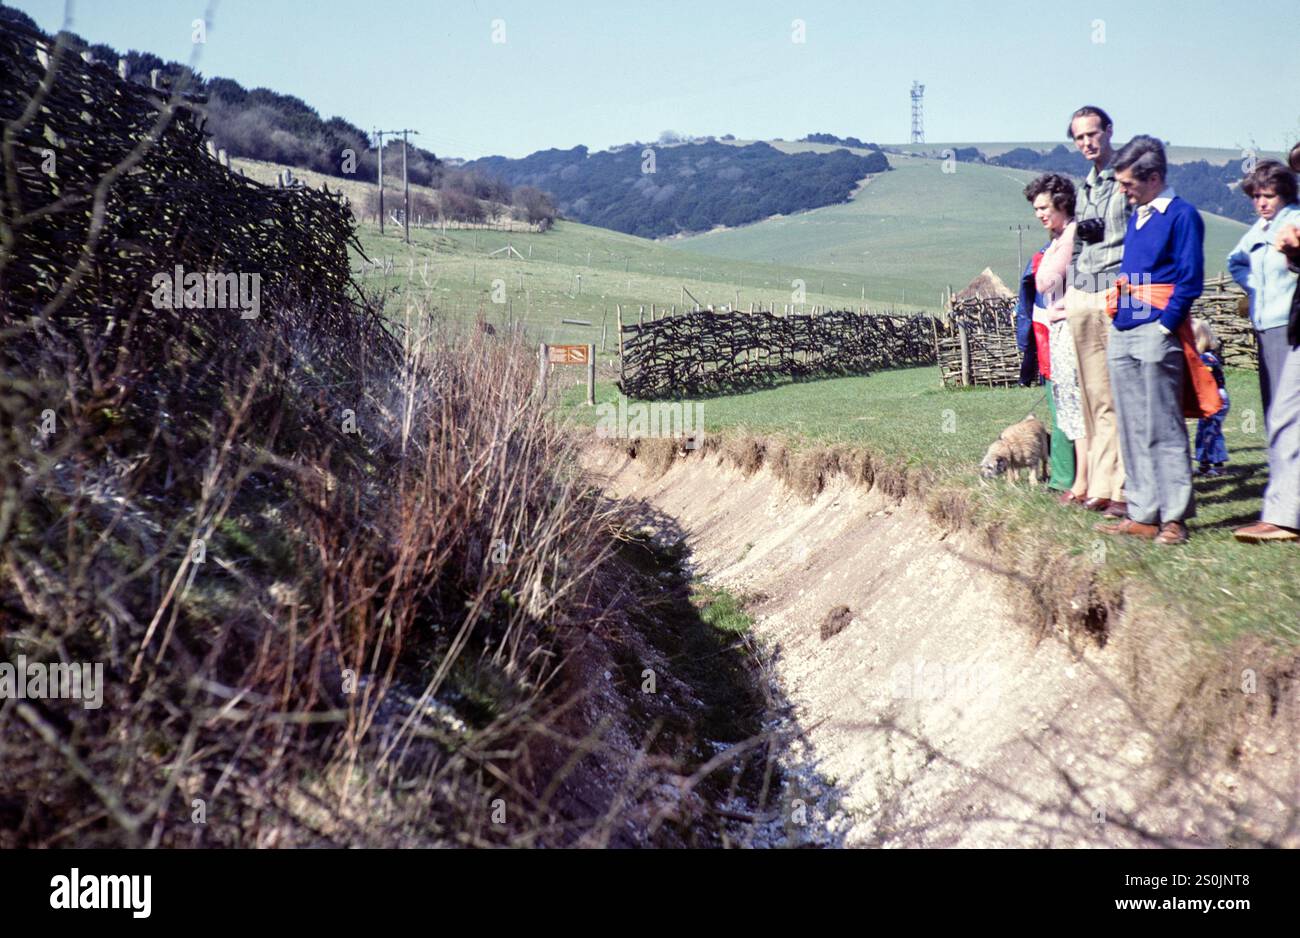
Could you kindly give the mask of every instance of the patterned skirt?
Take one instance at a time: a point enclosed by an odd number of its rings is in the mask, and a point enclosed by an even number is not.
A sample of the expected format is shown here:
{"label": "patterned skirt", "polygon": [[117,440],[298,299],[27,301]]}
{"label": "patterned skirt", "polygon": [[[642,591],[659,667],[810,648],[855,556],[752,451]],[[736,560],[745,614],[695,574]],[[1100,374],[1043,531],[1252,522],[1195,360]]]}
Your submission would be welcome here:
{"label": "patterned skirt", "polygon": [[1072,441],[1080,439],[1086,435],[1081,403],[1077,355],[1071,332],[1065,319],[1049,323],[1049,346],[1054,400],[1057,424],[1068,439]]}

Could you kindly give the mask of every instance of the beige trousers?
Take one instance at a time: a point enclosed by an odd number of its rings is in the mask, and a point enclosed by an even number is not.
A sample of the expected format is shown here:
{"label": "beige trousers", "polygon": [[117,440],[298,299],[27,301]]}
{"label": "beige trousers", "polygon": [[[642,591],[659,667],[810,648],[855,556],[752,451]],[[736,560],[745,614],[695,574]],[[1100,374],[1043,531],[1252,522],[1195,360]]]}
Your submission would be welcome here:
{"label": "beige trousers", "polygon": [[1120,449],[1116,416],[1107,363],[1107,349],[1112,324],[1106,310],[1105,293],[1092,293],[1070,288],[1065,297],[1067,319],[1078,355],[1080,396],[1087,438],[1088,462],[1088,496],[1123,502],[1124,469]]}

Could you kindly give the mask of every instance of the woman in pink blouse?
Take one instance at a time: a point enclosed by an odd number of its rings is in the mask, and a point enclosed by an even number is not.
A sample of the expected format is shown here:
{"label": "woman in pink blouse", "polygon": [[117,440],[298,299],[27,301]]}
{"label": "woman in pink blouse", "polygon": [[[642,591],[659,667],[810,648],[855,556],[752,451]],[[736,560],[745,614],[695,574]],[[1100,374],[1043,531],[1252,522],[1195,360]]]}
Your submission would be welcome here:
{"label": "woman in pink blouse", "polygon": [[1075,476],[1070,490],[1060,497],[1062,504],[1081,504],[1087,497],[1088,478],[1087,443],[1079,389],[1078,361],[1071,333],[1066,323],[1065,292],[1074,243],[1075,188],[1069,178],[1049,172],[1038,177],[1025,188],[1025,195],[1034,207],[1035,214],[1051,237],[1035,276],[1037,293],[1033,318],[1039,323],[1046,321],[1049,333],[1054,418],[1057,426],[1074,445]]}

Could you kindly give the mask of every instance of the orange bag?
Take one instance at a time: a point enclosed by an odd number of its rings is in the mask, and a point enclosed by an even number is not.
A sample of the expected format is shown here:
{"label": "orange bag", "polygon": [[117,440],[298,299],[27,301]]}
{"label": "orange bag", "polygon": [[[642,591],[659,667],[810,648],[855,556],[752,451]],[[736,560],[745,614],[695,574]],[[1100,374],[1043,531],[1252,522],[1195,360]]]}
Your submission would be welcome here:
{"label": "orange bag", "polygon": [[[1223,405],[1213,373],[1203,362],[1197,349],[1190,316],[1184,318],[1176,334],[1181,344],[1185,359],[1185,377],[1183,389],[1183,415],[1188,418],[1208,418],[1218,413]],[[1139,302],[1164,311],[1175,287],[1171,284],[1131,284],[1121,276],[1107,294],[1107,310],[1112,320],[1117,313],[1121,289]]]}

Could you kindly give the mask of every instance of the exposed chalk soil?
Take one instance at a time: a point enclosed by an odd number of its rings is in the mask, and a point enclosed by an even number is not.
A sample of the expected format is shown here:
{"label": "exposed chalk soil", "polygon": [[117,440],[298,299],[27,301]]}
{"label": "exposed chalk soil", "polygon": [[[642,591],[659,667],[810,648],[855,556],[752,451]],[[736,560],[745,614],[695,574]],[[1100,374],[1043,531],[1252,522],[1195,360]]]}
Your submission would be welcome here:
{"label": "exposed chalk soil", "polygon": [[808,503],[764,467],[748,476],[716,451],[675,459],[665,471],[614,446],[593,443],[585,463],[594,480],[612,496],[644,501],[685,536],[693,571],[748,601],[758,639],[775,654],[774,680],[790,703],[807,759],[835,790],[810,800],[814,814],[834,811],[838,843],[859,846],[1300,846],[1300,701],[1294,681],[1273,674],[1243,693],[1231,650],[1217,654],[1136,597],[1108,621],[1106,640],[1034,626],[1023,612],[1028,584],[971,532],[946,532],[916,506],[836,476]]}

